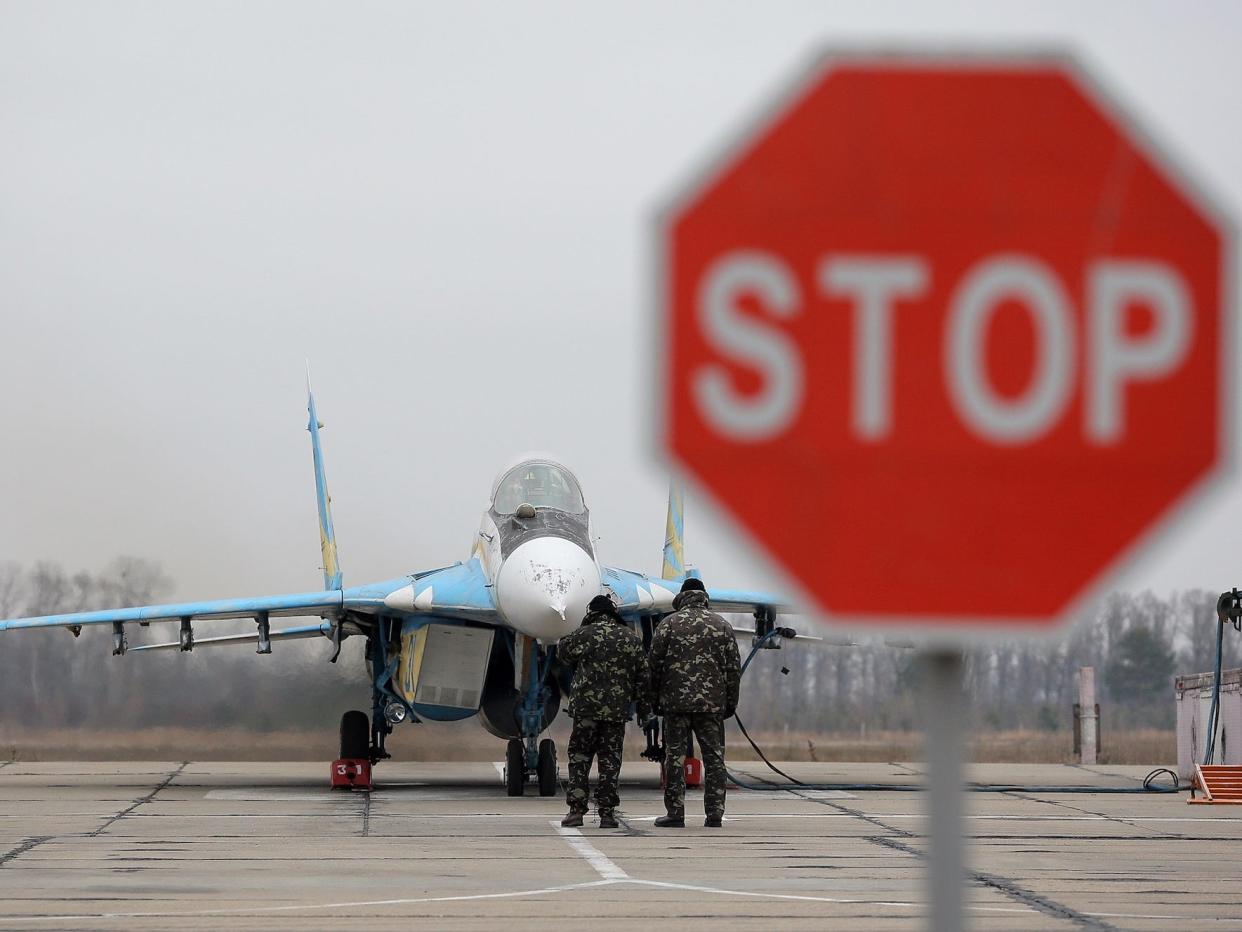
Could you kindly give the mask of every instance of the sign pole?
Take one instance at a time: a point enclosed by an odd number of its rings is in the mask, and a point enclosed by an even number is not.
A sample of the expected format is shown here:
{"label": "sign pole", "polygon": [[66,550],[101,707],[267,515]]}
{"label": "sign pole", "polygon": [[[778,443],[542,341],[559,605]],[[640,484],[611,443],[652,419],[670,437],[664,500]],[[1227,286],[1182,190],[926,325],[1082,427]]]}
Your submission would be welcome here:
{"label": "sign pole", "polygon": [[963,816],[963,764],[965,745],[965,705],[962,688],[963,660],[959,651],[936,649],[924,655],[926,708],[930,711],[925,723],[928,770],[928,804],[929,848],[927,863],[927,891],[930,908],[930,928],[936,932],[960,932],[965,928],[963,908],[964,873]]}

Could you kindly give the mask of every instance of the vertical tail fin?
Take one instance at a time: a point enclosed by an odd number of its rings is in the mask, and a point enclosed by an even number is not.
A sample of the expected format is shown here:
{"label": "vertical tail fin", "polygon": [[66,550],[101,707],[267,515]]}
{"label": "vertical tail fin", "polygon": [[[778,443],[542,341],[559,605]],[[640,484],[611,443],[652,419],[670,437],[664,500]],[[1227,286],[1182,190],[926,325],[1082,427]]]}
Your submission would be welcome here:
{"label": "vertical tail fin", "polygon": [[330,590],[342,588],[342,574],[338,563],[337,550],[331,512],[331,499],[327,489],[320,435],[322,424],[318,418],[314,398],[310,387],[309,362],[307,368],[308,410],[309,418],[308,427],[311,437],[320,528],[322,564],[324,576],[324,588]]}
{"label": "vertical tail fin", "polygon": [[681,486],[674,481],[670,485],[666,526],[666,533],[663,554],[662,578],[667,579],[679,578],[685,574],[684,555],[684,532],[683,499]]}

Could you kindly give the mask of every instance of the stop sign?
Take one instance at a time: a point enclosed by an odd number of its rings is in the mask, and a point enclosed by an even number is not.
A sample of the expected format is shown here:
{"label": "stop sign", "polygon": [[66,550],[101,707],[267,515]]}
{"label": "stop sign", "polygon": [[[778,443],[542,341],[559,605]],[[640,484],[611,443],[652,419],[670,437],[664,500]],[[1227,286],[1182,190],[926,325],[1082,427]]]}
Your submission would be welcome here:
{"label": "stop sign", "polygon": [[1218,474],[1229,455],[1227,385],[1230,322],[1227,226],[1123,115],[1063,59],[843,58],[822,63],[664,214],[660,224],[661,451],[732,522],[808,604],[828,616],[866,622],[1041,625],[1053,624]]}

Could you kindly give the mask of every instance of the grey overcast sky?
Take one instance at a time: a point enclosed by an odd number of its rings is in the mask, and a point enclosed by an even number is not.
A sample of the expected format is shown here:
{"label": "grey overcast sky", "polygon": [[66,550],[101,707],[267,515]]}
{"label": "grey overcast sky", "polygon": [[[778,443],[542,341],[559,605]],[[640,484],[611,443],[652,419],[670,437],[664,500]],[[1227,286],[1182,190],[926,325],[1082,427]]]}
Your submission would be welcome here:
{"label": "grey overcast sky", "polygon": [[[498,466],[523,450],[553,450],[583,479],[605,561],[655,572],[662,542],[666,480],[647,455],[647,257],[652,212],[821,45],[1023,42],[1074,49],[1151,132],[1236,217],[1242,198],[1242,5],[1234,3],[629,3],[625,4],[1,3],[0,8],[0,384],[5,452],[0,458],[0,560],[55,559],[72,568],[97,569],[118,553],[158,558],[186,599],[317,589],[319,560],[303,383],[303,357],[311,358],[346,583],[361,583],[465,557]],[[1128,584],[1159,589],[1242,585],[1242,484],[1236,484],[1136,567]],[[758,586],[769,582],[688,504],[688,555],[713,582]]]}

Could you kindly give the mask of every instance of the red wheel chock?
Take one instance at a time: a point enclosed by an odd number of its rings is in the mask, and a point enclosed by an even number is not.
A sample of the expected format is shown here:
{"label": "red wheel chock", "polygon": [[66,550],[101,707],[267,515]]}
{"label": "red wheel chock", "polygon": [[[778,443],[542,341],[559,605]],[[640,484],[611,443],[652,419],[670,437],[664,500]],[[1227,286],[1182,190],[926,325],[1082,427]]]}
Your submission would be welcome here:
{"label": "red wheel chock", "polygon": [[[687,788],[698,788],[702,786],[703,774],[703,767],[701,759],[691,757],[687,757],[684,764],[685,784]],[[661,762],[661,788],[665,787],[667,782],[664,764]]]}
{"label": "red wheel chock", "polygon": [[372,789],[371,774],[371,765],[369,761],[364,759],[338,759],[331,764],[331,789],[363,790],[368,791]]}

